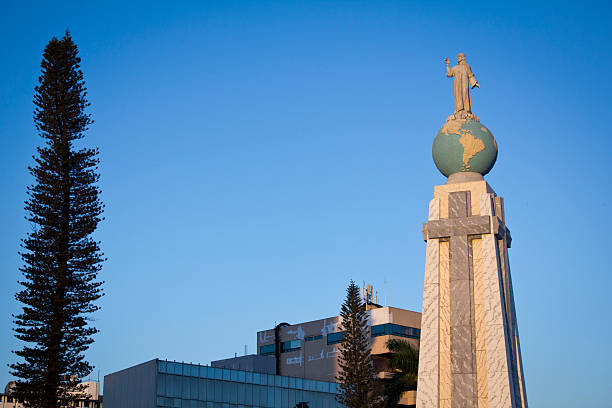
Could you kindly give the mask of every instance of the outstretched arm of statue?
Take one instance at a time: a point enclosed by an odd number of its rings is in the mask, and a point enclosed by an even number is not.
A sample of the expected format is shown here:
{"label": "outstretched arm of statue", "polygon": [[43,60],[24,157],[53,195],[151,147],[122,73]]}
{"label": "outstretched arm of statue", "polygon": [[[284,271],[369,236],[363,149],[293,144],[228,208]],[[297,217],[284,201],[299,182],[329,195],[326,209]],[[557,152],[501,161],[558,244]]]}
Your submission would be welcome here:
{"label": "outstretched arm of statue", "polygon": [[449,77],[453,77],[454,75],[453,71],[452,70],[449,65],[449,60],[446,58],[445,57],[444,61],[446,64],[446,76]]}

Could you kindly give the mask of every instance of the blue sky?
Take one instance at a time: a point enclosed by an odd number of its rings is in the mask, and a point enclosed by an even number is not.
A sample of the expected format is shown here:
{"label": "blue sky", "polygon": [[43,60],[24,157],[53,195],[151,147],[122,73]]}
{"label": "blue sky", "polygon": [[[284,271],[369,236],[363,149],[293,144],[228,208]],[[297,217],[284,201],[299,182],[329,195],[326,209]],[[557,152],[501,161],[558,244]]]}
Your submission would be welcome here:
{"label": "blue sky", "polygon": [[[224,1],[169,4],[149,2],[105,2],[102,8],[88,2],[34,3],[4,2],[0,23],[3,42],[0,70],[0,226],[0,325],[0,364],[15,361],[10,351],[19,347],[12,334],[12,313],[18,313],[19,243],[29,229],[23,208],[35,146],[41,143],[32,123],[32,97],[44,44],[69,28],[79,48],[94,121],[84,143],[100,147],[102,196],[107,216],[96,234],[108,259],[101,274],[106,293],[94,318],[100,332],[87,356],[103,375],[155,357],[204,363],[256,349],[256,331],[273,327],[275,322],[312,320],[337,314],[349,280],[371,282],[382,294],[386,286],[388,305],[421,311],[425,248],[420,232],[435,185],[445,181],[430,159],[433,136],[453,109],[451,80],[445,77],[443,59],[464,51],[481,87],[472,94],[473,110],[497,138],[500,157],[486,181],[505,199],[507,221],[514,237],[510,257],[529,402],[539,407],[607,406],[612,354],[608,350],[612,334],[610,286],[610,180],[611,10],[606,3],[549,2],[479,3],[390,2],[250,2]],[[0,384],[9,380],[8,368],[0,371]]]}

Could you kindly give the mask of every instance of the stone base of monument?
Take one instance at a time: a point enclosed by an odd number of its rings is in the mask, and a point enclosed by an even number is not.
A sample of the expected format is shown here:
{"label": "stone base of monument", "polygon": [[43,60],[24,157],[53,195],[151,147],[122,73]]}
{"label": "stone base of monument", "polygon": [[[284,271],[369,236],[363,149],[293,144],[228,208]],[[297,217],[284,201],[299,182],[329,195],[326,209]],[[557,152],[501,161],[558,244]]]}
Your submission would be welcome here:
{"label": "stone base of monument", "polygon": [[446,184],[434,187],[434,197],[429,206],[429,217],[423,228],[423,236],[427,244],[421,332],[417,398],[417,408],[468,408],[527,407],[526,396],[508,257],[508,249],[511,243],[510,232],[506,226],[503,201],[478,173],[463,172],[451,176]]}

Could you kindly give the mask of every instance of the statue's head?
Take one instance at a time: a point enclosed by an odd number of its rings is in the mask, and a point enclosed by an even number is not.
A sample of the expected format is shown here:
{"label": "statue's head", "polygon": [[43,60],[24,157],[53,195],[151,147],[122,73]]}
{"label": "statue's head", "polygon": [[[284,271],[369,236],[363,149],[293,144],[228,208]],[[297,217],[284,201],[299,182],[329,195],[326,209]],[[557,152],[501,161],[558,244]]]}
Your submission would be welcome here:
{"label": "statue's head", "polygon": [[465,54],[463,53],[459,53],[457,56],[457,63],[459,63],[464,62],[466,58],[465,59]]}

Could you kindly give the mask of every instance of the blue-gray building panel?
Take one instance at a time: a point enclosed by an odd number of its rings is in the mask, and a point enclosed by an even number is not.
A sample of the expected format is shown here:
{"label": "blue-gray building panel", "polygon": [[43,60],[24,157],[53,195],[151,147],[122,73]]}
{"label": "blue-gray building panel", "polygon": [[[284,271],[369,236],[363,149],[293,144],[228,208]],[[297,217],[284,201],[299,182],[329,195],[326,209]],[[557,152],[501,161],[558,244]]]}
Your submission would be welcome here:
{"label": "blue-gray building panel", "polygon": [[[104,387],[104,408],[143,407],[158,408],[292,408],[301,403],[310,408],[332,408],[343,407],[335,401],[339,386],[334,383],[246,371],[157,360],[152,361],[106,376]],[[147,377],[146,382],[135,377],[139,376]],[[149,384],[155,384],[152,390]]]}
{"label": "blue-gray building panel", "polygon": [[155,397],[157,370],[157,360],[152,360],[106,376],[105,375],[103,392],[104,398],[104,407],[117,408],[150,408],[155,406]]}

